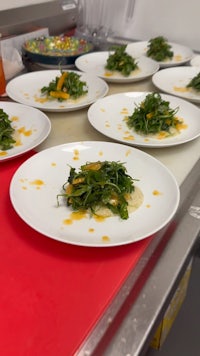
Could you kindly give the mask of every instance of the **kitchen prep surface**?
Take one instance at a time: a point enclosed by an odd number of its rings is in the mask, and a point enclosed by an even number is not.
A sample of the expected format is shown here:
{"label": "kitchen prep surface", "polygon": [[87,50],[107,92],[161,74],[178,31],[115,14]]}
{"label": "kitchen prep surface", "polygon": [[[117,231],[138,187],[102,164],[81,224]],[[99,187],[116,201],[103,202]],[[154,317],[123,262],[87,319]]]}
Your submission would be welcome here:
{"label": "kitchen prep surface", "polygon": [[3,222],[0,226],[1,234],[1,272],[0,279],[2,287],[0,298],[1,309],[0,336],[1,352],[6,356],[37,355],[62,356],[73,355],[90,330],[109,304],[121,285],[149,245],[153,236],[125,247],[104,249],[100,248],[85,248],[61,243],[47,238],[32,229],[21,220],[12,208],[8,193],[11,177],[20,164],[35,152],[31,152],[15,160],[8,161],[3,164],[1,169],[2,187],[0,213],[3,218]]}
{"label": "kitchen prep surface", "polygon": [[[5,272],[1,274],[1,285],[4,286],[1,298],[3,314],[0,325],[1,335],[1,348],[5,356],[38,355],[61,356],[74,355],[117,296],[131,272],[135,273],[136,282],[131,301],[133,304],[144,283],[151,273],[153,266],[157,261],[161,253],[155,253],[153,261],[143,256],[148,252],[155,240],[155,235],[130,245],[103,249],[89,248],[73,246],[49,239],[31,229],[16,214],[9,201],[9,183],[15,171],[31,154],[27,154],[15,159],[3,163],[1,169],[2,184],[1,215],[4,221],[1,225],[1,270]],[[108,141],[104,136],[96,131],[89,123],[87,117],[87,109],[83,109],[77,112],[59,113],[48,113],[52,126],[51,134],[41,145],[37,147],[37,151],[60,144],[77,141],[91,140]],[[154,148],[141,150],[152,155],[166,165],[174,175],[180,186],[199,158],[200,146],[200,139],[198,138],[193,141],[176,147],[158,149]],[[155,91],[150,79],[131,85],[110,85],[109,94],[132,91]],[[146,266],[139,275],[137,267],[141,263]],[[108,325],[113,320],[108,318],[106,324]],[[162,243],[162,249],[167,242]]]}
{"label": "kitchen prep surface", "polygon": [[[48,115],[51,120],[52,130],[47,140],[37,147],[37,151],[39,151],[60,144],[71,142],[92,140],[116,142],[113,140],[108,138],[94,129],[87,119],[87,113],[88,109],[83,109],[75,113],[71,112],[65,113],[58,113],[48,112]],[[183,144],[178,147],[156,148],[142,148],[143,151],[154,156],[155,158],[159,160],[169,168],[174,175],[180,185],[199,158],[200,146],[200,137],[190,142]],[[134,91],[139,92],[149,92],[158,91],[152,83],[151,78],[136,83],[126,84],[109,84],[109,90],[107,95]],[[184,164],[180,163],[184,162]]]}

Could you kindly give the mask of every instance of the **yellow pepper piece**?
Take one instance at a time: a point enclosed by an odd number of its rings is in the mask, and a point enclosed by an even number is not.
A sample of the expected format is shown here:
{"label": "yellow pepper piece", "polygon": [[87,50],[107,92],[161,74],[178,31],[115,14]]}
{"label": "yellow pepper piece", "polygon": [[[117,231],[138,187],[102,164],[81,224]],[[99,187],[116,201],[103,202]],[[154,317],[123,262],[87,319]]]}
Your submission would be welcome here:
{"label": "yellow pepper piece", "polygon": [[56,89],[59,90],[61,90],[63,85],[64,81],[68,74],[67,72],[63,72],[61,76],[59,78],[59,80],[58,80]]}
{"label": "yellow pepper piece", "polygon": [[66,187],[65,192],[66,190],[66,194],[70,195],[72,192],[72,184],[68,184]]}
{"label": "yellow pepper piece", "polygon": [[76,185],[84,182],[85,180],[85,178],[84,177],[81,177],[73,179],[72,184],[72,185]]}
{"label": "yellow pepper piece", "polygon": [[172,124],[171,119],[167,119],[165,120],[166,124],[170,126]]}
{"label": "yellow pepper piece", "polygon": [[152,111],[150,114],[149,112],[146,116],[147,119],[151,119],[153,116],[154,115]]}
{"label": "yellow pepper piece", "polygon": [[90,163],[85,165],[85,166],[82,167],[83,170],[89,170],[98,171],[102,166],[101,162],[93,162],[95,163]]}
{"label": "yellow pepper piece", "polygon": [[50,91],[50,95],[51,97],[59,99],[59,98],[62,99],[68,99],[70,96],[68,93],[60,91]]}

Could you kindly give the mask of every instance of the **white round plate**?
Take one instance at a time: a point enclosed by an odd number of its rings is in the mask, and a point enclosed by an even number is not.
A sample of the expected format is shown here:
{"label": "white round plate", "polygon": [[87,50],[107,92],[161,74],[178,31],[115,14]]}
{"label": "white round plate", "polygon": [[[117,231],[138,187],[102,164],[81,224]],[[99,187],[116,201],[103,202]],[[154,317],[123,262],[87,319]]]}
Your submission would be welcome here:
{"label": "white round plate", "polygon": [[191,59],[190,64],[191,66],[200,67],[200,55],[196,55]]}
{"label": "white round plate", "polygon": [[14,138],[17,140],[12,149],[4,151],[0,149],[0,162],[3,161],[14,158],[34,148],[44,141],[50,133],[51,127],[51,123],[48,117],[43,113],[39,110],[31,107],[16,103],[6,102],[0,102],[0,108],[3,109],[6,114],[8,114],[9,118],[12,121],[11,126],[15,129]]}
{"label": "white round plate", "polygon": [[196,91],[191,88],[186,88],[187,84],[199,73],[199,67],[184,66],[180,66],[182,67],[168,68],[161,70],[153,76],[152,80],[154,85],[160,90],[170,94],[175,95],[187,100],[191,101],[195,103],[200,103],[200,92]]}
{"label": "white round plate", "polygon": [[[174,52],[174,56],[170,59],[165,61],[158,61],[160,68],[162,68],[181,65],[186,63],[192,59],[193,55],[193,51],[189,48],[185,46],[169,42],[171,46],[171,50]],[[135,42],[128,44],[127,48],[127,52],[136,58],[146,54],[146,53],[148,49],[148,41],[143,41],[139,42]]]}
{"label": "white round plate", "polygon": [[132,114],[137,105],[139,105],[145,98],[148,93],[142,92],[125,92],[127,93],[122,93],[111,95],[99,100],[95,103],[91,105],[88,111],[88,117],[89,121],[94,128],[106,136],[123,143],[134,146],[153,147],[167,147],[181,144],[194,139],[200,135],[200,110],[193,104],[179,98],[169,95],[161,94],[162,98],[170,102],[170,107],[174,109],[178,107],[179,109],[177,116],[183,119],[188,128],[181,130],[180,134],[166,138],[161,139],[140,135],[128,127],[124,119]]}
{"label": "white round plate", "polygon": [[6,89],[7,95],[14,100],[20,103],[35,107],[45,111],[62,112],[70,111],[80,109],[88,106],[99,98],[100,98],[106,95],[108,91],[108,86],[106,82],[96,76],[84,73],[77,71],[72,71],[80,74],[80,80],[85,81],[88,88],[88,93],[85,95],[75,100],[71,99],[61,102],[56,99],[50,100],[42,100],[46,97],[40,93],[43,86],[48,86],[50,82],[56,78],[56,76],[60,76],[61,71],[57,70],[45,70],[43,71],[38,71],[24,74],[15,78],[8,83]]}
{"label": "white round plate", "polygon": [[106,62],[109,56],[110,52],[106,51],[101,52],[95,52],[86,54],[81,56],[76,59],[75,64],[78,69],[84,72],[95,74],[108,82],[123,83],[127,83],[142,80],[148,77],[153,75],[154,73],[158,71],[159,67],[158,63],[144,56],[137,59],[137,61],[139,68],[131,73],[128,77],[123,76],[120,72],[115,71],[115,73],[105,69]]}
{"label": "white round plate", "polygon": [[[175,179],[168,169],[156,159],[149,155],[132,147],[115,143],[99,142],[89,142],[77,142],[56,146],[43,151],[33,156],[23,163],[14,174],[10,186],[10,196],[14,208],[19,215],[29,226],[48,237],[59,241],[76,245],[96,247],[107,247],[128,244],[145,238],[153,234],[162,228],[171,220],[177,209],[179,202],[179,188]],[[66,206],[64,200],[60,199],[60,206],[57,206],[57,194],[61,193],[63,184],[68,180],[70,166],[78,169],[88,161],[119,161],[125,164],[128,174],[139,180],[135,184],[142,190],[144,197],[143,204],[135,212],[131,213],[127,220],[123,220],[116,216],[99,221],[91,217],[71,221],[71,208]],[[66,220],[73,223],[66,225]]]}

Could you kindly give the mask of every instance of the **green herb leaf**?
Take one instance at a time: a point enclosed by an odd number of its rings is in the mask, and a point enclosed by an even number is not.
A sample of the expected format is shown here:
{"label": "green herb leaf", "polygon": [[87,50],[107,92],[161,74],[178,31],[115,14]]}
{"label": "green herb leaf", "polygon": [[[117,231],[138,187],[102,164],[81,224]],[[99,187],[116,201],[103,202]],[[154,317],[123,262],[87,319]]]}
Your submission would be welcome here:
{"label": "green herb leaf", "polygon": [[119,162],[99,161],[97,162],[90,162],[82,166],[78,172],[72,167],[71,167],[69,176],[67,182],[63,185],[64,193],[60,195],[66,197],[66,204],[72,207],[73,210],[90,210],[94,215],[97,208],[99,207],[105,207],[111,210],[115,214],[119,215],[123,219],[128,219],[128,203],[124,196],[134,191],[134,179],[127,174],[125,166]]}
{"label": "green herb leaf", "polygon": [[200,71],[196,76],[192,78],[190,82],[188,83],[187,87],[190,87],[198,91],[200,91]]}
{"label": "green herb leaf", "polygon": [[127,122],[128,128],[133,128],[137,132],[145,134],[155,134],[160,132],[165,131],[170,133],[170,129],[173,127],[175,128],[178,123],[182,122],[175,116],[179,108],[171,109],[168,101],[162,100],[160,93],[151,93],[146,96],[144,101],[137,105],[132,115],[128,117]]}
{"label": "green herb leaf", "polygon": [[127,76],[129,76],[131,72],[138,68],[138,65],[134,58],[127,53],[126,50],[126,46],[122,46],[116,48],[114,53],[109,55],[105,68],[111,71],[118,71],[122,73],[122,75]]}
{"label": "green herb leaf", "polygon": [[172,58],[174,54],[172,50],[171,51],[171,46],[165,38],[161,36],[158,36],[158,37],[151,39],[148,44],[147,56],[157,61],[163,61],[167,59],[171,59]]}
{"label": "green herb leaf", "polygon": [[11,121],[8,116],[3,110],[4,109],[0,109],[0,149],[3,150],[7,150],[12,148],[14,143],[16,142],[13,138],[14,129],[11,125]]}

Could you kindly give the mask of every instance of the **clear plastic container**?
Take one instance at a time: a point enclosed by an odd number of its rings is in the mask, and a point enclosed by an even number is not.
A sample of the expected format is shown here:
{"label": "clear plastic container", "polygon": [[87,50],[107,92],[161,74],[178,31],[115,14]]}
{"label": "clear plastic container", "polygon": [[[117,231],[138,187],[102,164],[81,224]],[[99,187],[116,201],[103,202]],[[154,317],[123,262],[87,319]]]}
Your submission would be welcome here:
{"label": "clear plastic container", "polygon": [[119,37],[117,36],[123,37],[123,32],[127,25],[132,21],[134,11],[135,1],[136,0],[77,0],[77,4],[78,14],[77,21],[76,36],[83,37],[92,42],[98,47],[102,47],[110,38]]}

